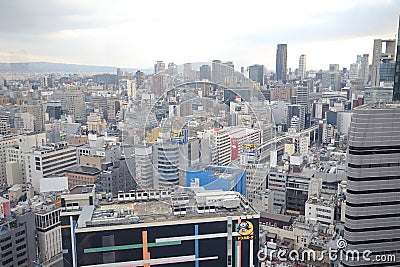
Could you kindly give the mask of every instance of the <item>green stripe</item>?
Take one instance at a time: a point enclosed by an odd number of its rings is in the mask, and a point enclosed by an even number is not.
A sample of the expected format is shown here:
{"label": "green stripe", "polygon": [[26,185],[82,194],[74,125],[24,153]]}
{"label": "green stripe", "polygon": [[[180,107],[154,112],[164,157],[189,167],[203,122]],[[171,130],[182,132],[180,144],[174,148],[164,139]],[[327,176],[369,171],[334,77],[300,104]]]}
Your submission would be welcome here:
{"label": "green stripe", "polygon": [[[236,265],[234,266],[240,266],[239,257],[239,241],[235,241],[235,259]],[[237,231],[238,227],[238,224],[235,224],[235,228]]]}
{"label": "green stripe", "polygon": [[[128,245],[112,246],[96,248],[90,248],[84,249],[84,253],[106,252],[111,251],[125,250],[134,249],[143,248],[143,244],[131,244],[133,245]],[[148,247],[156,247],[165,246],[180,245],[181,243],[181,241],[172,241],[170,242],[148,243]]]}

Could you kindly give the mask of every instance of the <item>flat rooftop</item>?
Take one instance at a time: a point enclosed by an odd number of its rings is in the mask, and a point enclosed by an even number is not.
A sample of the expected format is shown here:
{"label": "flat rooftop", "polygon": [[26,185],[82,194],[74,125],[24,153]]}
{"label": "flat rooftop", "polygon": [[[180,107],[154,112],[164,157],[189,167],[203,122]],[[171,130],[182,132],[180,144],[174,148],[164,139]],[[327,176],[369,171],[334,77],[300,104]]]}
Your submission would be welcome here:
{"label": "flat rooftop", "polygon": [[354,109],[400,109],[400,101],[395,101],[397,102],[388,102],[372,103],[363,105],[356,108]]}
{"label": "flat rooftop", "polygon": [[101,173],[102,172],[98,169],[94,167],[86,166],[74,166],[68,169],[67,168],[67,172],[78,174],[89,175],[97,175]]}
{"label": "flat rooftop", "polygon": [[100,227],[115,225],[125,225],[143,223],[151,223],[167,221],[187,220],[192,219],[232,216],[253,216],[257,218],[259,215],[257,211],[249,205],[248,201],[238,192],[217,190],[204,190],[204,188],[197,188],[181,187],[177,190],[173,191],[160,190],[146,191],[132,191],[128,193],[120,192],[117,198],[100,202],[100,205],[92,209],[87,206],[83,207],[81,217],[81,222],[77,228]]}
{"label": "flat rooftop", "polygon": [[85,194],[90,192],[94,189],[94,185],[78,185],[76,186],[71,189],[70,190],[70,194]]}

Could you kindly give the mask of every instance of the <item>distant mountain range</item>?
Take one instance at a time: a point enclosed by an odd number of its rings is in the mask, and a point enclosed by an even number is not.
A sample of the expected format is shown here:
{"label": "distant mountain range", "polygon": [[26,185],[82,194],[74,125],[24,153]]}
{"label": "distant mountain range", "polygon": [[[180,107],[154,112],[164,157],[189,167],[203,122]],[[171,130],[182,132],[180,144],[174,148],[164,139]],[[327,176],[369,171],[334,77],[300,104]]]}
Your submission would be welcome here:
{"label": "distant mountain range", "polygon": [[[76,64],[55,63],[47,62],[32,62],[10,63],[0,63],[0,73],[8,72],[15,73],[80,73],[106,73],[117,74],[117,67],[107,66],[82,65]],[[191,64],[194,70],[199,70],[199,67],[203,64],[212,65],[208,62],[196,62]],[[142,71],[149,74],[154,73],[154,68],[147,68],[145,69],[139,69]],[[125,71],[135,73],[138,69],[133,68],[120,68]],[[183,71],[183,64],[178,65],[178,70],[181,74]]]}
{"label": "distant mountain range", "polygon": [[[55,63],[45,62],[23,62],[21,63],[0,63],[0,72],[26,73],[52,73],[56,72],[69,73],[109,73],[116,74],[117,72],[117,67],[105,66],[82,65],[74,64]],[[126,71],[131,72],[136,72],[138,69],[129,69],[122,68]]]}

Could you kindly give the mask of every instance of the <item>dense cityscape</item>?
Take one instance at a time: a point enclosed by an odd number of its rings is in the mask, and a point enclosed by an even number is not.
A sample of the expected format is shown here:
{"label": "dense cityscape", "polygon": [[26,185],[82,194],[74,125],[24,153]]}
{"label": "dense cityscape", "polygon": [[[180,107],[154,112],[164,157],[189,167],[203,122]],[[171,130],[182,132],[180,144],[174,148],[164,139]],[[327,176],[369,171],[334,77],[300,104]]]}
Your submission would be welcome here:
{"label": "dense cityscape", "polygon": [[66,266],[107,266],[268,267],[400,266],[400,22],[399,18],[398,32],[392,32],[392,38],[370,39],[370,52],[360,51],[349,66],[327,61],[325,69],[314,70],[308,67],[306,54],[296,54],[297,66],[287,64],[291,43],[276,43],[275,67],[255,62],[248,66],[236,65],[235,58],[179,64],[157,60],[150,69],[109,68],[96,66],[29,62],[0,63],[0,266]]}

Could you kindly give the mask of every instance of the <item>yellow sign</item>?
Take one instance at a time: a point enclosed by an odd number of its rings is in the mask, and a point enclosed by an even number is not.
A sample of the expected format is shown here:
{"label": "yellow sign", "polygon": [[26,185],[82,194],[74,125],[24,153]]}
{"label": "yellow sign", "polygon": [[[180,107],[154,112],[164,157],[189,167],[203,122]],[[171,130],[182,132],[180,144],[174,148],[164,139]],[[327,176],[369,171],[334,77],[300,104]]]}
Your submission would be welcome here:
{"label": "yellow sign", "polygon": [[254,229],[253,224],[249,221],[242,221],[237,227],[237,232],[239,235],[237,239],[238,241],[245,240],[253,240],[254,238]]}
{"label": "yellow sign", "polygon": [[257,150],[257,145],[253,143],[244,143],[243,145],[243,149],[247,151],[248,150],[254,151]]}

